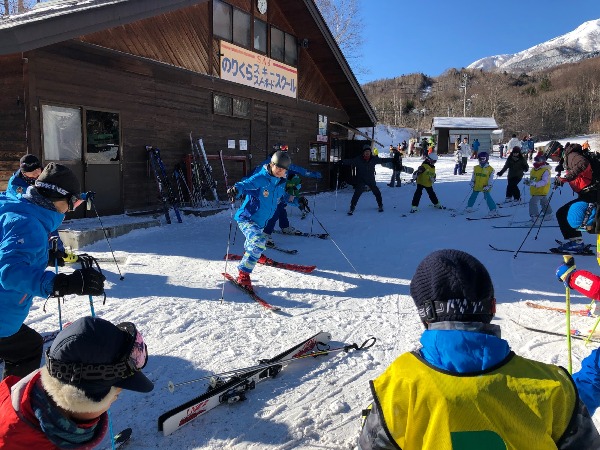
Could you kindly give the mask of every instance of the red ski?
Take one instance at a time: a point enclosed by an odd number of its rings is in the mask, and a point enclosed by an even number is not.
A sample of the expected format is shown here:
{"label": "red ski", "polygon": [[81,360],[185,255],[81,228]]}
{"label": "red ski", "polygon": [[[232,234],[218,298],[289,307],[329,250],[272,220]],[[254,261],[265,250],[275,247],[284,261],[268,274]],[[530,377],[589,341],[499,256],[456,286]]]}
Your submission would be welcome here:
{"label": "red ski", "polygon": [[[547,310],[558,312],[566,314],[566,308],[544,305],[536,303],[529,301],[525,301],[526,305],[531,308]],[[569,313],[576,315],[590,317],[596,317],[592,310],[588,307],[582,309],[571,309]]]}
{"label": "red ski", "polygon": [[[306,265],[295,264],[289,263],[279,262],[265,256],[266,255],[261,255],[257,262],[264,265],[298,272],[305,273],[310,273],[316,269],[315,265],[310,266]],[[234,254],[229,254],[224,257],[224,259],[233,260],[241,260],[243,256]]]}
{"label": "red ski", "polygon": [[272,305],[263,299],[255,293],[254,289],[246,287],[238,283],[236,279],[231,275],[227,273],[221,273],[225,278],[230,281],[240,289],[249,295],[255,301],[266,309],[272,311],[279,311],[282,309],[278,307],[273,305]]}

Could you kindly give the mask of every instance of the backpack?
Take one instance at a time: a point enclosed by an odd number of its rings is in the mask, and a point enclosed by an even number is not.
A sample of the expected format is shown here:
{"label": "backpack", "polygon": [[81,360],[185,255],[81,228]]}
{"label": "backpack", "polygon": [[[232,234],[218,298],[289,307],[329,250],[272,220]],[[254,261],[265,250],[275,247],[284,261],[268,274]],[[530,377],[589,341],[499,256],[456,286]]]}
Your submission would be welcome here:
{"label": "backpack", "polygon": [[592,171],[592,180],[590,184],[583,190],[587,191],[592,191],[597,190],[600,186],[600,156],[597,152],[593,152],[584,150],[582,153],[585,158],[589,161]]}

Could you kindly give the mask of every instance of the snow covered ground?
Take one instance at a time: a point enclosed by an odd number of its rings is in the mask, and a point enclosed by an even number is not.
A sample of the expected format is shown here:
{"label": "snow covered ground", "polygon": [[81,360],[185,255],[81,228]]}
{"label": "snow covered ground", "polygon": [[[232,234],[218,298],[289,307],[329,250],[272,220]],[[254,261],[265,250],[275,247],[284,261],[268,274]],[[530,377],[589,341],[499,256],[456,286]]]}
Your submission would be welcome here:
{"label": "snow covered ground", "polygon": [[[422,327],[409,294],[409,282],[419,261],[436,248],[460,248],[479,258],[489,270],[495,283],[498,311],[496,321],[517,354],[567,367],[566,338],[527,331],[513,321],[551,330],[565,331],[565,315],[525,307],[525,300],[558,306],[565,304],[565,289],[555,278],[555,268],[562,263],[562,256],[494,252],[487,244],[516,250],[526,237],[528,229],[492,228],[528,218],[527,205],[504,209],[511,217],[474,221],[432,208],[425,193],[418,213],[406,216],[415,188],[408,183],[399,188],[387,187],[392,171],[378,167],[377,180],[384,197],[385,212],[379,213],[372,193],[364,193],[353,216],[346,216],[352,192],[349,188],[310,197],[310,207],[331,236],[330,240],[273,234],[278,245],[298,250],[297,256],[266,250],[269,257],[282,261],[319,266],[309,275],[258,265],[252,276],[256,291],[268,301],[282,308],[280,315],[268,312],[231,284],[224,284],[220,272],[236,273],[235,263],[224,262],[231,222],[229,210],[208,218],[185,217],[183,223],[136,231],[110,241],[118,256],[126,257],[121,267],[126,279],[120,281],[113,263],[100,263],[108,276],[106,305],[96,298],[95,313],[114,322],[133,321],[143,333],[151,355],[145,373],[155,382],[155,390],[147,395],[125,391],[111,409],[115,432],[129,426],[135,431],[129,449],[353,449],[360,429],[361,410],[371,402],[368,381],[378,376],[399,354],[417,348]],[[207,384],[203,381],[183,386],[170,393],[167,388],[168,381],[177,383],[254,364],[274,355],[322,330],[332,333],[332,344],[361,343],[371,335],[379,340],[370,350],[304,360],[285,367],[277,377],[258,384],[245,402],[220,406],[166,437],[157,431],[158,415],[205,392]],[[437,164],[438,178],[435,189],[443,205],[457,209],[465,206],[470,176],[452,176],[453,158],[444,155]],[[26,323],[40,332],[56,330],[58,321],[56,300],[36,300]],[[523,250],[546,250],[562,237],[557,227],[531,231],[523,246]],[[64,322],[90,313],[87,298],[73,296],[66,299],[62,309]],[[325,232],[311,215],[302,221],[296,208],[289,208],[292,225],[304,231]],[[566,186],[553,194],[551,203],[554,210],[574,197]],[[580,341],[573,341],[574,370],[591,350]],[[578,267],[599,273],[596,257],[576,257]],[[82,250],[97,256],[110,256],[105,240]],[[495,182],[492,194],[496,201],[504,199],[506,175]],[[231,232],[231,253],[243,253],[243,235]],[[573,328],[589,330],[595,319],[573,316]],[[474,217],[487,215],[487,208],[479,197]],[[584,297],[571,295],[576,308],[589,303]],[[505,161],[494,157],[491,162],[498,172]],[[405,164],[417,168],[419,158],[405,158]],[[595,243],[594,236],[584,235],[586,242]],[[593,149],[600,148],[600,142],[590,141]],[[468,173],[476,162],[469,160]]]}

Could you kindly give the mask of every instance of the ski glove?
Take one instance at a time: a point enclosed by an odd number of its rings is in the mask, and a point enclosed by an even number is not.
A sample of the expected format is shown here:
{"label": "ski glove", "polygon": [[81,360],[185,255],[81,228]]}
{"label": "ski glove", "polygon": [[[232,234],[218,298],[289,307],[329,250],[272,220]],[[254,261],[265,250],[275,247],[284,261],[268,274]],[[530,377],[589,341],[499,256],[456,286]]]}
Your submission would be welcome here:
{"label": "ski glove", "polygon": [[525,178],[523,181],[524,184],[528,186],[531,184],[531,180],[529,178]]}
{"label": "ski glove", "polygon": [[554,181],[554,187],[557,188],[562,186],[564,182],[565,181],[561,178],[557,176]]}
{"label": "ski glove", "polygon": [[233,203],[237,197],[239,193],[238,189],[234,186],[227,190],[227,194],[230,201]]}
{"label": "ski glove", "polygon": [[483,187],[483,192],[489,192],[491,190],[492,186],[491,185],[487,185]]}
{"label": "ski glove", "polygon": [[50,248],[48,254],[48,267],[56,267],[56,265],[63,267],[65,264],[65,259],[67,256],[66,252],[57,249],[57,250]]}
{"label": "ski glove", "polygon": [[569,282],[570,278],[572,274],[576,269],[576,264],[575,266],[574,258],[571,257],[569,260],[557,268],[556,273],[558,280],[563,283],[566,287],[570,287]]}
{"label": "ski glove", "polygon": [[104,282],[106,278],[102,273],[92,268],[84,268],[76,270],[71,274],[58,274],[54,279],[52,295],[56,297],[64,296],[69,294],[86,295],[101,295],[104,291]]}
{"label": "ski glove", "polygon": [[298,199],[299,209],[304,212],[310,213],[311,211],[308,205],[309,203],[306,197],[299,197]]}

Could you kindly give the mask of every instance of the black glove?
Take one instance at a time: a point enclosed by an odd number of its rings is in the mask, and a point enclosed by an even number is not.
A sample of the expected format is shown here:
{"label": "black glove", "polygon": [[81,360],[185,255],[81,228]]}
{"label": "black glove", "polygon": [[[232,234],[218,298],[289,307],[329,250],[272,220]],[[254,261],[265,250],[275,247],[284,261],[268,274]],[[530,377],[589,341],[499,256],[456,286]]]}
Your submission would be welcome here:
{"label": "black glove", "polygon": [[48,256],[48,267],[54,267],[57,265],[61,267],[65,266],[65,262],[64,258],[68,256],[67,255],[65,251],[59,250],[49,249]]}
{"label": "black glove", "polygon": [[560,177],[556,176],[554,180],[554,188],[557,188],[562,186],[563,184],[563,182]]}
{"label": "black glove", "polygon": [[299,197],[298,200],[299,208],[301,211],[305,211],[309,213],[311,211],[308,205],[309,203],[306,197]]}
{"label": "black glove", "polygon": [[227,190],[227,195],[230,201],[233,203],[237,197],[239,192],[238,193],[238,189],[234,186]]}
{"label": "black glove", "polygon": [[102,273],[92,268],[77,269],[71,274],[58,274],[54,280],[52,295],[58,297],[64,296],[69,294],[86,295],[101,295],[104,291],[104,287],[103,282],[107,279]]}

